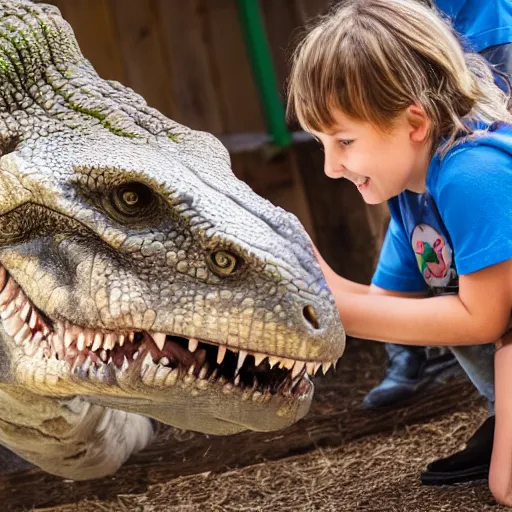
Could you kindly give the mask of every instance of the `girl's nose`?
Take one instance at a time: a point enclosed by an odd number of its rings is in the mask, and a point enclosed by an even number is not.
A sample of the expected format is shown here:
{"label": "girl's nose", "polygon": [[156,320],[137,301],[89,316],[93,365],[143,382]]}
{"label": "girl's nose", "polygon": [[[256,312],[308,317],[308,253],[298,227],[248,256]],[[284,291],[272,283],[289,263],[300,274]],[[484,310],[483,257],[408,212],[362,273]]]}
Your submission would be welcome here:
{"label": "girl's nose", "polygon": [[324,173],[330,178],[335,179],[343,177],[344,173],[343,170],[343,166],[340,161],[336,156],[335,151],[325,149]]}

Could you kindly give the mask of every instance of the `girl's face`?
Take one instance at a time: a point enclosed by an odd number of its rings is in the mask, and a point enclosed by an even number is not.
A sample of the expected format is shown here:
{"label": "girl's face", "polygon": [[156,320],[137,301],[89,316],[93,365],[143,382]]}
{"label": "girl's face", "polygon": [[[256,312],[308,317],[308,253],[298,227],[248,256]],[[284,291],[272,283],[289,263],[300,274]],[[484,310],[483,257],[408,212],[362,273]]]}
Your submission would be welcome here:
{"label": "girl's face", "polygon": [[323,146],[325,154],[325,174],[332,178],[347,178],[356,185],[366,203],[377,204],[385,201],[407,189],[416,192],[423,192],[431,153],[431,144],[428,138],[428,121],[421,108],[416,106],[412,106],[396,118],[393,129],[387,134],[370,123],[353,120],[338,110],[334,113],[335,126],[329,131],[312,133]]}

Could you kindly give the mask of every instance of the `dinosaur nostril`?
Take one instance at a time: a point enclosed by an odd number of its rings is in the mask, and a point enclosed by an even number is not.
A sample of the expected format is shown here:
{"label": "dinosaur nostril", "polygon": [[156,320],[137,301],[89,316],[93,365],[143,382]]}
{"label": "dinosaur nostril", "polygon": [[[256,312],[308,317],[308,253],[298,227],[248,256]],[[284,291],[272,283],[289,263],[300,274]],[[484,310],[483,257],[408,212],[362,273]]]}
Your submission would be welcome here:
{"label": "dinosaur nostril", "polygon": [[315,329],[319,329],[320,326],[315,311],[311,305],[308,305],[303,308],[303,315],[304,317],[311,326]]}

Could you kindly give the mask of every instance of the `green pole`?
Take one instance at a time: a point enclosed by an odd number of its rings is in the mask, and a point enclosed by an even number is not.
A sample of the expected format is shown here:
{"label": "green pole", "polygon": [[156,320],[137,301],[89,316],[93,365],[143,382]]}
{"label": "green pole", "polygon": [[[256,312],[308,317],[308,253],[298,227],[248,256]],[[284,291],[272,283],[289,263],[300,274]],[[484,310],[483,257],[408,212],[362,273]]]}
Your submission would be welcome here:
{"label": "green pole", "polygon": [[267,126],[275,144],[282,147],[287,146],[291,143],[291,137],[286,124],[284,108],[280,98],[270,50],[265,31],[258,0],[236,0],[240,22],[253,74]]}

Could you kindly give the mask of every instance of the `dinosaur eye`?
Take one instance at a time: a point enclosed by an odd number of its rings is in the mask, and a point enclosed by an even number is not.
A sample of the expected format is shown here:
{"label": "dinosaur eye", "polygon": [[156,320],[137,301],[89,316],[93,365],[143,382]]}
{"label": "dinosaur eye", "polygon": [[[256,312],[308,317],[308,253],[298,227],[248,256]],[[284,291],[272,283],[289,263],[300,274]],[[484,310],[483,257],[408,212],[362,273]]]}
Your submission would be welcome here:
{"label": "dinosaur eye", "polygon": [[134,182],[129,182],[115,188],[110,194],[109,201],[112,208],[117,216],[132,218],[132,217],[143,218],[147,216],[153,212],[155,204],[155,197],[151,189],[142,183]]}
{"label": "dinosaur eye", "polygon": [[232,275],[238,271],[241,268],[243,261],[240,257],[230,252],[221,250],[210,253],[210,266],[215,273],[221,276],[225,276]]}

